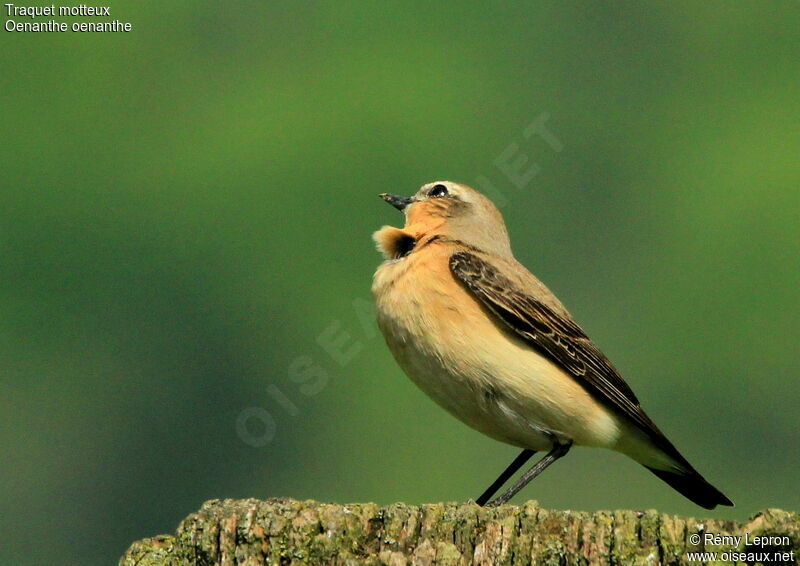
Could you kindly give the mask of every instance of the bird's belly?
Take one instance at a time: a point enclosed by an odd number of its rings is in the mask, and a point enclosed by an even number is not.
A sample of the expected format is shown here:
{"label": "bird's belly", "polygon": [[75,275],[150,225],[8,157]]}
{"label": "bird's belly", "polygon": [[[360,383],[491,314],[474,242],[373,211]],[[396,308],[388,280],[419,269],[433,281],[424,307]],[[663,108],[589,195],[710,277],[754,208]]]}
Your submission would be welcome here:
{"label": "bird's belly", "polygon": [[554,442],[549,430],[532,411],[525,418],[510,407],[501,391],[501,385],[488,383],[471,372],[458,372],[444,365],[439,358],[408,344],[395,344],[390,348],[400,366],[414,383],[433,400],[451,414],[469,426],[493,438],[514,445],[540,451],[549,450]]}
{"label": "bird's belly", "polygon": [[592,397],[588,392],[557,366],[495,323],[468,293],[443,295],[421,282],[402,295],[396,293],[376,294],[379,325],[397,362],[415,384],[442,407],[466,424],[493,438],[518,446],[540,451],[552,448],[553,435],[579,444],[611,447],[619,434],[619,424],[615,416]]}

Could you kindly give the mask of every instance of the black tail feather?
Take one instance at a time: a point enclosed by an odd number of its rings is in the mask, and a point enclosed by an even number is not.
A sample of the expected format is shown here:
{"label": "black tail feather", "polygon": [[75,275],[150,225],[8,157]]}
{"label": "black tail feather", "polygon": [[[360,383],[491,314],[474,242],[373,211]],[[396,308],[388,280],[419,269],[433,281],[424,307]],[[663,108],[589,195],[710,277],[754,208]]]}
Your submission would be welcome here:
{"label": "black tail feather", "polygon": [[705,480],[700,474],[693,470],[685,474],[681,474],[652,468],[645,466],[653,473],[683,495],[698,505],[707,509],[714,509],[717,505],[734,506],[733,502],[717,489]]}

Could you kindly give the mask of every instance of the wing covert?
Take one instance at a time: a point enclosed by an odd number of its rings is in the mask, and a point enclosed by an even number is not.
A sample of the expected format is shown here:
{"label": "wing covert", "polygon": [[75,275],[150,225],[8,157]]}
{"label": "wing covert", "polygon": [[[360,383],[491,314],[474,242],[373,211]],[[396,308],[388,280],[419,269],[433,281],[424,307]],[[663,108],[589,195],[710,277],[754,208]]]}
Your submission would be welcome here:
{"label": "wing covert", "polygon": [[674,447],[641,408],[638,399],[610,362],[578,325],[567,316],[562,316],[543,302],[524,292],[514,283],[502,274],[491,264],[474,253],[460,251],[450,257],[450,268],[456,278],[461,281],[474,296],[509,328],[531,346],[560,366],[602,401],[634,422],[668,453],[684,460]]}

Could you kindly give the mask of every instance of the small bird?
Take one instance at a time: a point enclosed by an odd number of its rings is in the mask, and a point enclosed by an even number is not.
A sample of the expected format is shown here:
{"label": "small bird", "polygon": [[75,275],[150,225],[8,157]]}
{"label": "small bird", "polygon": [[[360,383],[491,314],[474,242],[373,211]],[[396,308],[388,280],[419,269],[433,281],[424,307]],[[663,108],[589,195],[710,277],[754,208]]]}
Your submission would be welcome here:
{"label": "small bird", "polygon": [[[690,500],[707,509],[734,503],[709,483],[687,461],[641,408],[637,397],[603,353],[598,349],[551,291],[514,258],[503,218],[492,202],[473,188],[445,180],[424,185],[412,198],[381,193],[384,200],[406,214],[404,228],[385,226],[372,235],[385,260],[375,272],[372,288],[379,326],[396,361],[418,387],[456,418],[488,436],[524,450],[476,501],[477,505],[502,505],[575,445],[608,448],[631,457]],[[496,499],[490,499],[537,451],[547,454]]]}

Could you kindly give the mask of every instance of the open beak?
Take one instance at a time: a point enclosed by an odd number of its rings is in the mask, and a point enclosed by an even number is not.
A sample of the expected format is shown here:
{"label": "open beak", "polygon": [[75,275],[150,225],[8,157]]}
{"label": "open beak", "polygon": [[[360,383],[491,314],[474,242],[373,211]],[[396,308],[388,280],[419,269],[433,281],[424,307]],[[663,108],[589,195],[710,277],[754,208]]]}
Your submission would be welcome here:
{"label": "open beak", "polygon": [[396,195],[383,193],[379,195],[379,196],[388,203],[395,207],[398,210],[402,211],[409,205],[414,201],[413,197],[403,197]]}

